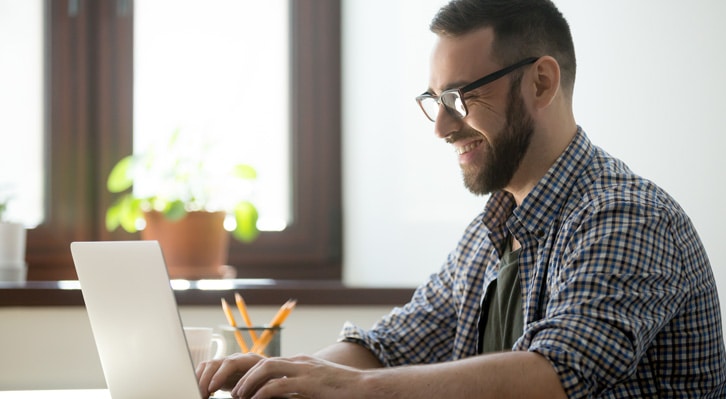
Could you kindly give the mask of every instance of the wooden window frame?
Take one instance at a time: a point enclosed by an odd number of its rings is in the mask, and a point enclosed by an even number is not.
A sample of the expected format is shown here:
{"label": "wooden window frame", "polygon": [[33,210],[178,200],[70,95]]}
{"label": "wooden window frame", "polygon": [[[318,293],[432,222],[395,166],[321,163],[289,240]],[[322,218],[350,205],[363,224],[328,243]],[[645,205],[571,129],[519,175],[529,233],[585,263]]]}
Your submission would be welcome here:
{"label": "wooden window frame", "polygon": [[[46,99],[46,217],[42,224],[28,232],[27,259],[29,265],[28,279],[46,281],[77,279],[68,247],[71,241],[139,239],[137,235],[106,231],[104,225],[105,211],[112,198],[105,188],[105,178],[115,162],[132,151],[133,85],[133,0],[46,0]],[[231,240],[229,263],[238,268],[238,278],[268,278],[282,280],[341,280],[342,270],[340,30],[341,9],[340,0],[291,0],[292,94],[290,99],[292,140],[293,222],[284,232],[264,232],[253,244],[244,244]]]}

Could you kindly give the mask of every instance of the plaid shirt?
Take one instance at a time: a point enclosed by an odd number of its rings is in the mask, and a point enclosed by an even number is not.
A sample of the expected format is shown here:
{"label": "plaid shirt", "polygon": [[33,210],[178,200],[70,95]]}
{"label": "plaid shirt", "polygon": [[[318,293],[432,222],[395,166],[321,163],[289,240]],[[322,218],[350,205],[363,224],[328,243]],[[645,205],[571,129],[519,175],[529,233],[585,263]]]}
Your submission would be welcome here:
{"label": "plaid shirt", "polygon": [[368,331],[346,322],[340,339],[367,346],[385,366],[442,362],[477,355],[478,325],[483,294],[496,277],[501,254],[510,231],[521,244],[520,269],[525,330],[512,350],[538,352],[553,364],[569,398],[726,397],[726,357],[716,285],[707,255],[689,218],[672,198],[652,183],[633,174],[626,165],[592,144],[580,127],[574,140],[518,208],[509,194],[500,191],[491,195],[482,214],[471,223],[457,246],[439,272],[418,288],[409,303],[385,316]]}

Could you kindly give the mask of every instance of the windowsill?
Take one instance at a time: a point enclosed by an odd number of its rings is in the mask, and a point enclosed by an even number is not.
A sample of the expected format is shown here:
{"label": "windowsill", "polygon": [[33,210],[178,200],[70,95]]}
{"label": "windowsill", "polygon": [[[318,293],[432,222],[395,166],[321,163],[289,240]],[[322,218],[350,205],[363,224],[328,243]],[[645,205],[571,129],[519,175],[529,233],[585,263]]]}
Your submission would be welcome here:
{"label": "windowsill", "polygon": [[[220,298],[231,296],[235,292],[243,292],[246,302],[252,305],[276,305],[290,298],[296,298],[299,304],[327,306],[371,306],[376,305],[401,306],[410,300],[414,288],[357,288],[344,286],[341,282],[332,280],[305,281],[254,279],[232,279],[230,280],[201,280],[197,281],[173,280],[172,284],[178,305],[219,305]],[[24,283],[0,282],[0,307],[11,307],[84,306],[82,295],[78,281],[29,281]]]}

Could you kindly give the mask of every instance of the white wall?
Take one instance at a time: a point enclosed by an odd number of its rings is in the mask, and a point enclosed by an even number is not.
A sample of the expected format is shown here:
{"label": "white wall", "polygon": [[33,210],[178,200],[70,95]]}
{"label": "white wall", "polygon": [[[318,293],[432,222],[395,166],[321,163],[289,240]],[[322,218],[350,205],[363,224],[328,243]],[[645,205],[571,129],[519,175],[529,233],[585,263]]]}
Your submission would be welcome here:
{"label": "white wall", "polygon": [[[105,388],[105,382],[85,309],[81,307],[63,308],[0,308],[0,386],[0,390]],[[314,352],[334,342],[344,322],[349,320],[363,327],[368,327],[390,309],[386,307],[316,307],[299,305],[286,321],[281,338],[281,348],[283,356]],[[184,326],[214,326],[227,325],[220,307],[198,307],[186,306],[179,309]],[[278,309],[274,307],[253,307],[249,309],[252,320],[269,320]]]}
{"label": "white wall", "polygon": [[[657,182],[674,196],[691,216],[706,246],[718,281],[726,320],[726,252],[721,231],[726,223],[726,208],[719,203],[726,193],[725,183],[726,157],[721,155],[726,143],[722,117],[726,104],[726,54],[724,50],[726,2],[718,0],[696,0],[686,3],[673,0],[614,0],[608,1],[554,0],[570,23],[579,63],[574,102],[576,118],[594,142],[627,162],[635,171]],[[428,82],[428,59],[434,38],[427,26],[440,0],[367,1],[345,0],[344,85],[344,135],[345,279],[348,284],[368,286],[391,285],[415,285],[437,270],[465,227],[483,205],[485,199],[473,197],[463,188],[455,158],[448,145],[435,138],[432,124],[426,121],[412,98],[424,91]]]}
{"label": "white wall", "polygon": [[347,284],[366,286],[414,286],[437,270],[469,221],[483,206],[484,200],[467,193],[461,182],[459,169],[453,149],[434,137],[432,124],[424,117],[413,98],[428,87],[429,56],[435,37],[427,30],[430,20],[444,0],[343,0],[343,124],[344,274]]}

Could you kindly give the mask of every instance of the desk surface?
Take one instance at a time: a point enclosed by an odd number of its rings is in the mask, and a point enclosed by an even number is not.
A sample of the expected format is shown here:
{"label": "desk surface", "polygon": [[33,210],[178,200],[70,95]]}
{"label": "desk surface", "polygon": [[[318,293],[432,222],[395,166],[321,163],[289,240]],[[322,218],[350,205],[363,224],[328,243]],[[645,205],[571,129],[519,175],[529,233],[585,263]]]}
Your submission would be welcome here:
{"label": "desk surface", "polygon": [[83,389],[81,390],[38,390],[16,391],[0,391],[0,399],[8,399],[12,398],[25,399],[35,398],[74,399],[112,399],[107,389]]}
{"label": "desk surface", "polygon": [[[111,399],[110,392],[106,389],[83,389],[77,390],[69,389],[67,390],[35,390],[13,391],[0,391],[0,399],[33,399],[42,398],[65,399]],[[214,398],[232,398],[227,392],[221,392],[221,391],[214,394]]]}

